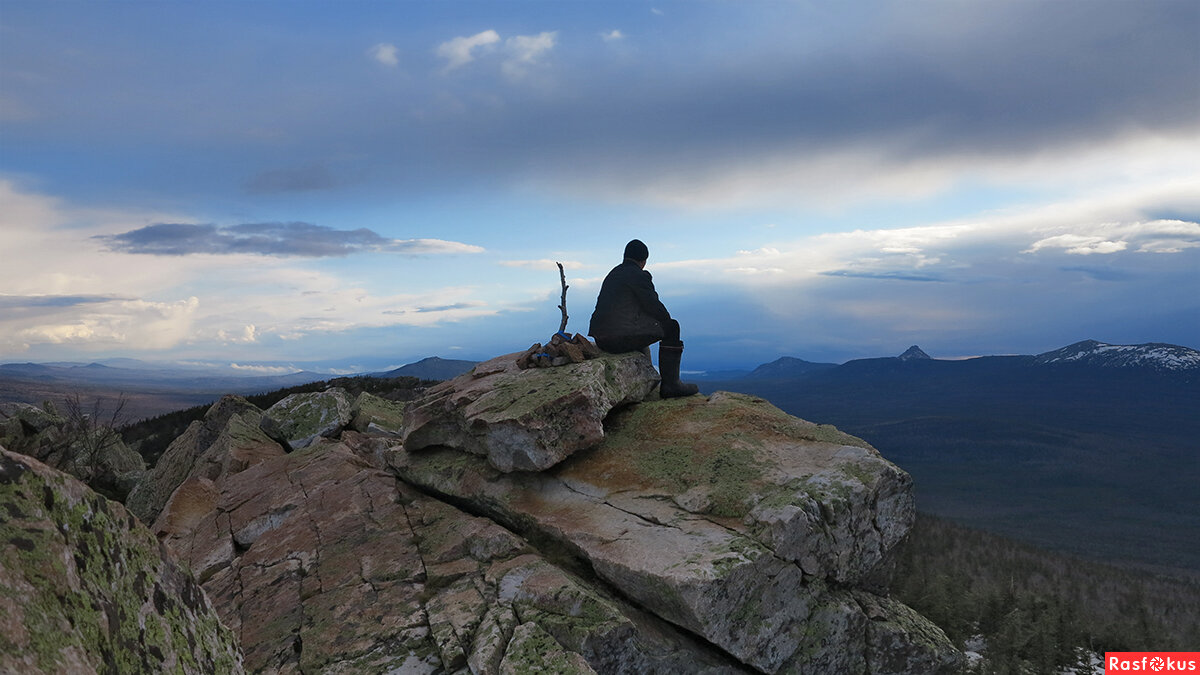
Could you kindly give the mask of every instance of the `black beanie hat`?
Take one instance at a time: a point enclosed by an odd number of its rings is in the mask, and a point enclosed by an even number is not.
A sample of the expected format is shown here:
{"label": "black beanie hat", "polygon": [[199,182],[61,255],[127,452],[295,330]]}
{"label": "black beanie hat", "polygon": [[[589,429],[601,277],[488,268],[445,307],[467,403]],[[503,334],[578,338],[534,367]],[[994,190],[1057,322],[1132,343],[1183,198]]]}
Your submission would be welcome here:
{"label": "black beanie hat", "polygon": [[648,249],[644,243],[637,239],[633,239],[627,244],[624,251],[624,258],[631,259],[636,261],[643,262],[648,259]]}

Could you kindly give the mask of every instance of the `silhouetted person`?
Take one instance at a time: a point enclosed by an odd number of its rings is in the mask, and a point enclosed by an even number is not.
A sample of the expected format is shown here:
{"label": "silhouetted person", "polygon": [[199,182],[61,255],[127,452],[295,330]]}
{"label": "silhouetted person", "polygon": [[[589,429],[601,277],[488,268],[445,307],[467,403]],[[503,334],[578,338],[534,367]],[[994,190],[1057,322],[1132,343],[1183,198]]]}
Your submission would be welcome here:
{"label": "silhouetted person", "polygon": [[659,342],[660,395],[665,398],[692,395],[698,392],[697,385],[681,382],[679,378],[680,361],[683,349],[679,323],[673,319],[658,297],[650,273],[644,270],[648,254],[646,245],[635,238],[626,245],[623,262],[611,270],[603,282],[590,323],[589,332],[601,349],[611,353],[645,350],[653,343]]}

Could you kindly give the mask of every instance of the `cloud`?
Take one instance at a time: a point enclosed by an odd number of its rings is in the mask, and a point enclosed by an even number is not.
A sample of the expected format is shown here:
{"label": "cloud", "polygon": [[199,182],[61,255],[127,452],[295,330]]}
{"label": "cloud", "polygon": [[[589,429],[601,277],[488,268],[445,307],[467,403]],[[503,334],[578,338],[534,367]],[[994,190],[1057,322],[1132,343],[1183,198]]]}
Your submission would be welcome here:
{"label": "cloud", "polygon": [[299,372],[298,368],[287,366],[246,365],[235,363],[230,363],[229,367],[234,370],[266,375],[284,375]]}
{"label": "cloud", "polygon": [[245,326],[240,334],[230,334],[223,330],[218,330],[218,338],[222,341],[232,343],[240,343],[245,344],[257,342],[256,327],[253,323]]}
{"label": "cloud", "polygon": [[190,336],[194,316],[199,305],[198,297],[174,302],[152,302],[140,300],[117,300],[83,307],[77,306],[63,307],[63,311],[52,316],[20,317],[6,317],[0,337],[0,347],[27,348],[32,344],[70,345],[85,350],[116,348],[155,350],[169,349],[178,345]]}
{"label": "cloud", "polygon": [[[1196,32],[1196,12],[1174,3],[1105,3],[1083,12],[1084,4],[973,3],[938,6],[950,15],[927,26],[908,16],[898,27],[864,24],[864,40],[822,38],[803,50],[766,41],[713,68],[694,61],[650,65],[635,79],[620,67],[599,68],[579,79],[578,96],[524,103],[528,108],[497,120],[502,128],[491,136],[522,155],[511,159],[537,186],[579,197],[689,207],[827,204],[836,207],[874,197],[914,200],[939,194],[965,183],[1045,184],[1048,174],[1073,182],[1133,165],[1140,174],[1168,164],[1195,166],[1200,128],[1195,111],[1200,102],[1200,44],[1186,34]],[[723,52],[715,48],[694,53],[699,60]],[[502,148],[480,148],[480,154],[500,155]]]}
{"label": "cloud", "polygon": [[552,32],[542,32],[537,35],[523,36],[516,36],[508,39],[505,44],[506,51],[508,55],[501,65],[502,72],[511,79],[516,80],[524,79],[532,68],[538,65],[543,55],[555,46],[557,37],[557,31]]}
{"label": "cloud", "polygon": [[458,310],[472,310],[488,306],[487,304],[479,301],[468,301],[442,305],[424,306],[417,306],[405,309],[393,310],[384,310],[382,313],[386,315],[398,315],[452,312]]}
{"label": "cloud", "polygon": [[618,29],[614,29],[607,32],[602,32],[600,35],[602,40],[606,42],[622,41],[626,36]]}
{"label": "cloud", "polygon": [[457,37],[439,45],[436,50],[436,55],[447,60],[442,72],[447,72],[456,69],[469,63],[475,59],[474,50],[495,44],[500,41],[500,35],[494,30],[489,29],[468,37]]}
{"label": "cloud", "polygon": [[248,254],[282,257],[339,257],[362,252],[388,252],[412,255],[481,252],[482,248],[464,243],[432,239],[388,239],[368,229],[342,230],[300,222],[286,223],[256,223],[221,227],[211,224],[160,223],[113,235],[100,235],[93,237],[104,242],[109,250],[126,253],[168,256],[199,254],[225,255]]}
{"label": "cloud", "polygon": [[125,299],[111,296],[93,295],[73,295],[67,296],[57,295],[43,295],[23,296],[0,294],[0,310],[7,312],[17,312],[29,309],[53,309],[109,302]]}
{"label": "cloud", "polygon": [[381,43],[372,47],[369,51],[372,58],[384,65],[390,67],[397,67],[399,62],[397,54],[398,50],[394,44],[386,43]]}
{"label": "cloud", "polygon": [[1021,252],[1031,254],[1047,249],[1060,249],[1071,255],[1113,254],[1124,251],[1136,244],[1136,251],[1142,253],[1178,253],[1189,248],[1200,247],[1200,223],[1177,220],[1155,220],[1132,222],[1113,222],[1090,226],[1074,226],[1081,231],[1058,234],[1040,239]]}
{"label": "cloud", "polygon": [[925,282],[941,282],[946,280],[937,276],[917,274],[903,271],[879,271],[873,272],[849,270],[831,270],[819,273],[825,276],[853,278],[908,281]]}
{"label": "cloud", "polygon": [[[22,191],[0,179],[0,251],[21,251],[0,265],[0,355],[26,353],[32,358],[66,359],[78,351],[115,353],[175,349],[192,358],[209,353],[228,359],[260,350],[279,351],[283,339],[324,339],[336,350],[346,347],[330,336],[353,331],[381,331],[396,326],[432,327],[447,322],[494,315],[507,308],[504,290],[438,286],[439,281],[475,264],[421,259],[424,254],[478,253],[481,247],[434,238],[388,239],[368,230],[335,230],[302,223],[257,223],[229,227],[168,221],[129,230],[118,225],[134,221],[151,222],[165,214],[130,211],[99,211],[72,207],[57,199]],[[371,250],[413,256],[404,266],[380,259],[353,264],[350,274],[362,281],[352,282],[343,276],[347,268],[333,262],[323,272],[311,263],[312,256],[346,254]],[[261,255],[250,264],[241,253]],[[409,290],[395,294],[394,284]]]}
{"label": "cloud", "polygon": [[1106,254],[1123,251],[1128,248],[1128,241],[1109,241],[1100,236],[1095,236],[1076,234],[1062,234],[1036,241],[1025,253],[1033,253],[1046,248],[1055,248],[1064,249],[1066,253],[1077,255]]}

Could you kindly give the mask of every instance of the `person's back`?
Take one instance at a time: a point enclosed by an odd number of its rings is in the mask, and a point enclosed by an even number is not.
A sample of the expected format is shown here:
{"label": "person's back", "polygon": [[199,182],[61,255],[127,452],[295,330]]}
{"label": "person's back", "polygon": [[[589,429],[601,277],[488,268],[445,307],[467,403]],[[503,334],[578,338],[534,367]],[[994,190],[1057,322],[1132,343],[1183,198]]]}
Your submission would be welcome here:
{"label": "person's back", "polygon": [[648,255],[648,248],[640,241],[635,239],[626,244],[624,261],[610,271],[603,282],[589,326],[589,333],[602,350],[613,353],[642,350],[659,341],[659,367],[662,380],[660,392],[663,397],[685,396],[698,393],[698,386],[679,382],[679,368],[683,345],[680,339],[680,327],[659,299],[650,274],[644,268]]}

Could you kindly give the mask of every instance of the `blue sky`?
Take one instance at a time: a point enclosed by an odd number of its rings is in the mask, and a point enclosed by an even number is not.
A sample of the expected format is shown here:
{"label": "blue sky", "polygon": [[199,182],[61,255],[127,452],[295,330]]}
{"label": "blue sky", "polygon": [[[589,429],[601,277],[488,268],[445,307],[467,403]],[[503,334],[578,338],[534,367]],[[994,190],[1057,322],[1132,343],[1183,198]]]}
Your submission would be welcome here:
{"label": "blue sky", "polygon": [[479,360],[545,340],[559,325],[557,260],[568,267],[570,330],[584,332],[600,281],[633,236],[646,241],[659,293],[684,328],[686,369],[752,366],[786,355],[827,362],[899,353],[914,342],[936,357],[1048,351],[1087,337],[1120,344],[1159,341],[1200,347],[1200,4],[1188,1],[851,2],[36,2],[0,0],[0,361],[87,361],[116,356],[218,364],[253,372],[303,365],[350,370],[400,365],[428,355]]}

